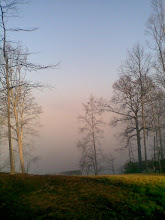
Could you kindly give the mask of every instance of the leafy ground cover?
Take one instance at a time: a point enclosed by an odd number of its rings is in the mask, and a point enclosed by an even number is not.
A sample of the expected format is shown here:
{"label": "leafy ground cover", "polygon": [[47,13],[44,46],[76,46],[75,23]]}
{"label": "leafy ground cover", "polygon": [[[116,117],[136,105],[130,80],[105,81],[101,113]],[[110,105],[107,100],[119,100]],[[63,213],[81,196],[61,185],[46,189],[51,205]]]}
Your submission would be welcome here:
{"label": "leafy ground cover", "polygon": [[165,175],[143,175],[145,174],[129,175],[103,176],[91,176],[87,177],[83,176],[57,176],[21,175],[12,175],[1,173],[0,176],[0,216],[4,215],[10,219],[162,219],[165,215]]}

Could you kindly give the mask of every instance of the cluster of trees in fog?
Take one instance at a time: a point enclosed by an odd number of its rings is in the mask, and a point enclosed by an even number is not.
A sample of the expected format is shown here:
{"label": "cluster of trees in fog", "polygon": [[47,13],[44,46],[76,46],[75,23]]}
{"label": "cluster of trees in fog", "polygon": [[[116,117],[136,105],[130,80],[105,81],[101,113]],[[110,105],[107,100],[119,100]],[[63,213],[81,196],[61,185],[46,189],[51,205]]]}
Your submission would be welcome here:
{"label": "cluster of trees in fog", "polygon": [[[38,157],[33,155],[31,149],[32,145],[31,144],[32,136],[37,136],[37,130],[36,128],[39,124],[38,119],[42,111],[41,106],[37,102],[33,96],[32,91],[35,89],[41,89],[46,87],[40,83],[33,83],[30,81],[28,81],[26,76],[29,71],[35,71],[52,67],[54,66],[46,66],[36,65],[28,61],[29,56],[30,54],[27,49],[23,48],[19,42],[13,42],[10,38],[10,32],[12,31],[17,32],[21,31],[30,32],[35,30],[35,28],[29,29],[18,28],[14,28],[8,27],[8,20],[12,19],[18,15],[19,6],[26,2],[17,0],[2,0],[0,3],[0,43],[1,41],[0,51],[0,110],[1,140],[5,146],[7,141],[9,145],[9,150],[10,172],[15,173],[17,163],[17,169],[20,168],[20,172],[23,173],[27,172],[29,168],[31,163],[37,161]],[[6,165],[5,160],[3,165],[1,164],[2,168]],[[2,152],[2,146],[1,148],[1,154]]]}
{"label": "cluster of trees in fog", "polygon": [[[84,173],[91,173],[98,174],[105,166],[106,157],[103,153],[103,149],[101,146],[101,140],[103,137],[103,131],[102,127],[104,123],[101,117],[105,111],[115,115],[110,125],[119,127],[120,132],[118,136],[121,138],[121,143],[120,150],[127,149],[129,154],[129,163],[135,162],[138,158],[138,172],[147,172],[151,166],[150,161],[153,161],[152,166],[152,170],[162,172],[164,167],[162,168],[165,151],[165,82],[165,0],[152,0],[152,13],[148,19],[145,30],[148,38],[147,45],[145,47],[139,43],[133,46],[128,52],[127,57],[123,62],[119,69],[119,78],[113,85],[113,95],[110,101],[103,98],[97,100],[95,97],[91,96],[86,104],[83,104],[84,114],[79,117],[82,127],[80,127],[81,137],[77,145],[81,153],[80,165]],[[114,172],[113,160],[112,155],[108,163]]]}

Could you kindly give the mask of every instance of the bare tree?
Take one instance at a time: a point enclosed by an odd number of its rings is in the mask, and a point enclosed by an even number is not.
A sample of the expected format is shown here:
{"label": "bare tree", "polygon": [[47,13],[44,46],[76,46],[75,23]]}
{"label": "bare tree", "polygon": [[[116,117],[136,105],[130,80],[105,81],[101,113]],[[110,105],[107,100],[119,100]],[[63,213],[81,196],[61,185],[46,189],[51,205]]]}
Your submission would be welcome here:
{"label": "bare tree", "polygon": [[33,147],[34,142],[34,141],[31,143],[26,144],[26,146],[24,146],[24,153],[25,167],[26,173],[29,173],[30,169],[31,171],[31,166],[37,163],[40,159],[40,157],[34,154],[34,145]]}
{"label": "bare tree", "polygon": [[[19,100],[21,97],[21,91],[22,91],[21,87],[26,84],[27,88],[28,87],[38,88],[40,86],[37,83],[35,84],[25,82],[21,76],[22,69],[26,69],[32,71],[43,69],[52,68],[56,67],[58,65],[47,65],[49,66],[36,65],[30,62],[28,62],[27,57],[30,54],[27,52],[25,52],[21,49],[20,51],[20,46],[16,43],[14,47],[9,43],[7,33],[9,31],[32,31],[36,28],[31,29],[15,28],[7,28],[7,18],[13,16],[18,15],[18,5],[25,3],[25,1],[15,0],[2,0],[0,3],[0,27],[2,30],[0,37],[1,37],[2,46],[1,51],[2,49],[1,60],[0,70],[1,75],[0,79],[2,87],[1,92],[5,92],[3,93],[7,95],[7,103],[6,108],[7,106],[8,130],[9,149],[10,157],[10,161],[11,173],[15,173],[12,141],[11,118],[11,105],[12,103],[12,108],[14,115],[16,126],[16,130],[18,145],[19,146],[20,160],[23,174],[25,170],[23,158],[23,153],[21,141],[21,137],[19,121],[18,117],[19,113],[18,103],[20,104]],[[5,100],[5,95],[3,97]]]}
{"label": "bare tree", "polygon": [[[163,161],[163,146],[162,133],[164,129],[165,122],[164,121],[164,115],[165,109],[164,111],[165,106],[164,101],[164,94],[163,90],[158,87],[151,82],[152,84],[152,88],[148,94],[148,100],[150,104],[149,108],[147,110],[151,116],[150,121],[151,119],[151,131],[155,132],[154,133],[154,152],[156,152],[157,150],[157,160],[159,165],[159,169],[161,173],[162,168],[161,167],[161,158]],[[155,155],[155,153],[153,154]],[[153,157],[155,158],[155,156]],[[156,148],[156,151],[155,150]]]}
{"label": "bare tree", "polygon": [[155,58],[154,67],[158,75],[157,76],[158,79],[161,84],[165,87],[165,52],[164,54],[165,50],[165,1],[163,0],[152,0],[152,7],[153,11],[147,22],[146,27],[146,32],[152,39],[154,43],[148,45],[155,53]]}
{"label": "bare tree", "polygon": [[128,54],[128,58],[123,68],[124,71],[127,71],[128,74],[131,75],[139,86],[140,91],[141,107],[142,116],[143,130],[143,135],[144,147],[145,155],[146,171],[148,170],[147,161],[147,155],[146,136],[146,126],[145,103],[145,96],[149,91],[150,86],[147,85],[147,78],[149,75],[150,71],[152,67],[151,58],[150,54],[145,53],[144,49],[141,45],[137,44]]}
{"label": "bare tree", "polygon": [[9,145],[10,159],[11,173],[12,175],[15,171],[14,164],[13,150],[12,148],[11,131],[10,112],[10,91],[9,76],[9,62],[7,52],[6,46],[7,48],[6,42],[7,44],[6,33],[6,28],[4,14],[8,12],[6,11],[8,8],[4,11],[4,7],[7,7],[1,4],[1,2],[0,1],[1,17],[1,24],[3,31],[3,44],[2,48],[3,52],[4,64],[2,64],[6,67],[4,68],[6,77],[6,85],[8,101],[7,107],[8,117],[8,131]]}
{"label": "bare tree", "polygon": [[[10,67],[9,72],[9,84],[11,89],[10,90],[10,126],[16,134],[16,138],[18,145],[19,149],[20,161],[22,173],[25,173],[24,161],[23,152],[23,133],[28,133],[25,130],[25,125],[29,124],[34,122],[34,121],[41,112],[41,107],[37,105],[33,96],[32,95],[32,89],[40,87],[40,88],[43,86],[37,83],[33,84],[26,81],[25,82],[26,71],[28,67],[21,64],[23,63],[23,62],[27,64],[26,59],[27,61],[27,55],[23,51],[21,47],[19,47],[16,49],[12,48],[11,45],[7,45],[8,53],[8,62]],[[3,71],[3,67],[2,69],[2,73],[1,84],[3,85],[4,91],[1,97],[1,99],[4,103],[4,109],[5,107],[9,105],[6,105],[6,100],[5,96],[6,92],[5,88],[6,84],[4,80],[5,78],[6,80],[6,75]],[[14,124],[12,119],[12,123],[11,121],[11,116],[14,120]],[[12,141],[13,136],[12,134],[11,139]],[[5,108],[4,110],[4,114],[5,112]],[[31,128],[31,130],[35,130],[33,129]],[[4,124],[5,126],[5,121]]]}
{"label": "bare tree", "polygon": [[149,75],[150,71],[152,67],[151,58],[150,54],[146,54],[143,47],[138,44],[138,45],[135,46],[129,54],[128,60],[126,61],[125,70],[132,74],[135,79],[139,85],[140,89],[141,101],[142,119],[143,125],[143,133],[144,147],[145,155],[146,171],[148,170],[147,161],[147,155],[146,136],[146,126],[145,103],[145,96],[149,91],[150,86],[147,85],[147,78]]}
{"label": "bare tree", "polygon": [[[12,133],[12,140],[16,141],[18,145],[21,168],[21,172],[25,174],[24,155],[25,155],[24,148],[31,139],[38,135],[38,133],[36,129],[40,125],[38,120],[40,115],[42,112],[42,108],[37,103],[32,93],[32,88],[25,84],[26,85],[19,86],[21,87],[18,86],[12,89],[11,100],[11,127],[13,132]],[[2,112],[0,113],[4,115],[3,123],[4,127],[6,124],[5,115],[5,106],[7,105],[4,105],[4,113]]]}
{"label": "bare tree", "polygon": [[[24,145],[29,142],[28,140],[35,136],[37,136],[37,132],[36,127],[40,125],[38,122],[39,117],[42,112],[42,108],[37,103],[32,95],[31,89],[25,86],[21,86],[20,89],[19,93],[13,94],[13,107],[15,119],[15,125],[17,126],[13,126],[14,131],[15,130],[17,137],[17,143],[18,141],[20,160],[22,174],[23,173],[25,172],[24,157],[25,154],[24,149]],[[19,98],[17,102],[16,103],[16,99],[18,96],[19,94]],[[32,152],[30,155],[32,160]],[[29,155],[28,158],[30,159]],[[29,161],[28,164],[30,165]],[[15,99],[14,97],[15,94]]]}
{"label": "bare tree", "polygon": [[115,173],[115,162],[114,164],[115,160],[115,158],[111,155],[113,154],[109,154],[104,156],[105,165],[105,169],[111,172],[112,172],[113,176]]}
{"label": "bare tree", "polygon": [[81,156],[80,165],[81,166],[83,171],[85,170],[88,173],[93,171],[96,176],[98,174],[101,166],[102,155],[100,139],[103,138],[103,130],[100,128],[102,127],[104,123],[101,117],[101,113],[98,106],[98,103],[95,97],[91,95],[88,102],[85,104],[83,104],[83,109],[84,113],[83,115],[79,115],[78,119],[81,123],[82,125],[80,128],[80,132],[83,136],[83,138],[78,142],[77,146],[81,152]]}
{"label": "bare tree", "polygon": [[114,95],[112,98],[110,104],[105,101],[101,104],[103,110],[112,112],[118,115],[119,117],[114,118],[112,124],[115,125],[119,123],[122,123],[124,127],[123,131],[121,134],[127,141],[125,146],[129,146],[131,140],[135,137],[137,138],[138,153],[139,165],[139,171],[141,171],[141,163],[142,159],[141,152],[141,136],[140,134],[143,130],[143,136],[145,156],[146,170],[147,172],[147,157],[146,134],[146,120],[147,116],[145,113],[145,107],[146,103],[145,98],[146,94],[148,93],[150,88],[150,84],[148,84],[148,79],[151,68],[152,67],[151,58],[149,54],[145,53],[144,49],[141,45],[137,44],[131,49],[133,50],[128,51],[128,57],[125,61],[120,68],[120,77],[118,81],[114,83],[113,87],[114,91]]}
{"label": "bare tree", "polygon": [[119,79],[113,85],[113,92],[114,94],[110,102],[108,102],[105,100],[101,99],[100,102],[100,106],[103,111],[106,111],[114,113],[116,115],[113,119],[110,124],[114,126],[120,125],[120,129],[121,131],[118,136],[121,141],[122,147],[120,147],[121,150],[124,149],[128,148],[129,152],[129,156],[130,156],[131,150],[130,148],[132,144],[133,141],[134,143],[134,138],[136,138],[138,152],[139,168],[139,172],[141,172],[142,161],[141,144],[141,134],[140,134],[142,129],[141,116],[141,98],[137,82],[136,84],[130,75],[122,74]]}

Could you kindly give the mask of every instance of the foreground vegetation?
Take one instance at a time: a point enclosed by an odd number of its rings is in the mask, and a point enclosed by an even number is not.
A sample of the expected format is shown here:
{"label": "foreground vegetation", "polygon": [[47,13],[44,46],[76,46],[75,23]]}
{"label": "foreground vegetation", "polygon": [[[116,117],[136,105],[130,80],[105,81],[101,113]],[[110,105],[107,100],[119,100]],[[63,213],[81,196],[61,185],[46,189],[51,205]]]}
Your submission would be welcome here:
{"label": "foreground vegetation", "polygon": [[165,217],[165,175],[127,175],[105,176],[93,176],[87,177],[71,176],[55,176],[23,175],[18,174],[12,175],[1,173],[0,176],[0,214],[4,213],[9,219],[159,219]]}

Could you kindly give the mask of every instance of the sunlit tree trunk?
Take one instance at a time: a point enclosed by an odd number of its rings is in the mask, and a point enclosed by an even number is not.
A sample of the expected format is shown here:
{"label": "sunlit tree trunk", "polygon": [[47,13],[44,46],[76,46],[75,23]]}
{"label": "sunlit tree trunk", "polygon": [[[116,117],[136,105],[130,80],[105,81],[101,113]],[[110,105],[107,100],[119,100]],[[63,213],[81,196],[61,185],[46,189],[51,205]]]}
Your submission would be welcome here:
{"label": "sunlit tree trunk", "polygon": [[[20,130],[18,115],[17,106],[17,98],[15,100],[13,93],[12,91],[11,95],[12,93],[12,97],[14,105],[13,104],[14,112],[16,126],[16,130],[18,145],[19,149],[20,161],[22,173],[25,173],[24,161],[23,154],[22,144]],[[17,94],[17,97],[18,97],[19,94]]]}
{"label": "sunlit tree trunk", "polygon": [[4,13],[1,5],[0,4],[1,12],[1,17],[3,32],[3,55],[5,62],[6,79],[7,91],[7,110],[8,126],[8,135],[9,147],[10,163],[10,173],[13,174],[15,173],[14,158],[13,150],[12,145],[11,128],[11,124],[10,107],[10,91],[11,91],[9,79],[9,66],[7,53],[6,48],[6,29],[4,19]]}

